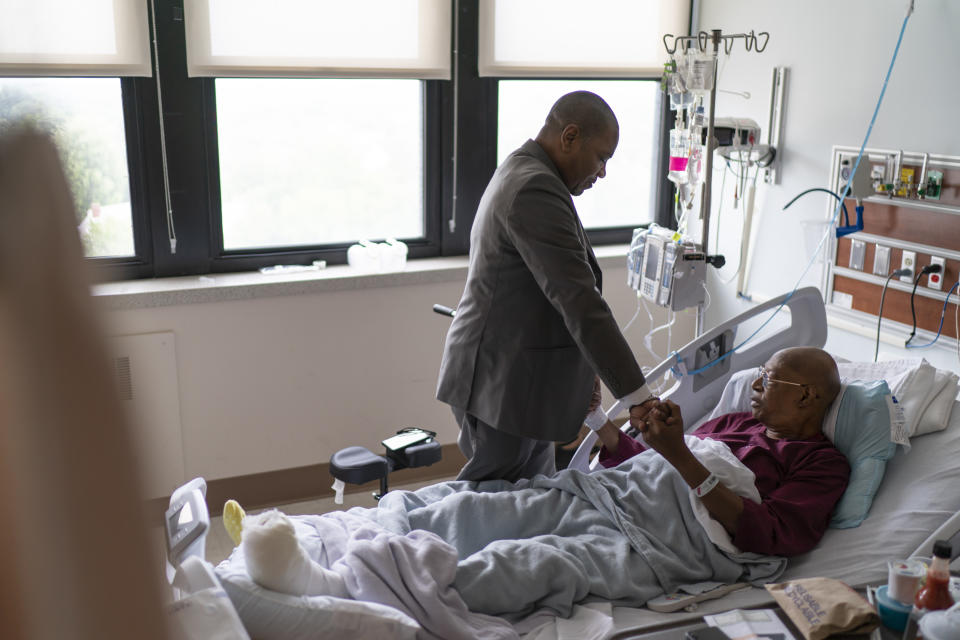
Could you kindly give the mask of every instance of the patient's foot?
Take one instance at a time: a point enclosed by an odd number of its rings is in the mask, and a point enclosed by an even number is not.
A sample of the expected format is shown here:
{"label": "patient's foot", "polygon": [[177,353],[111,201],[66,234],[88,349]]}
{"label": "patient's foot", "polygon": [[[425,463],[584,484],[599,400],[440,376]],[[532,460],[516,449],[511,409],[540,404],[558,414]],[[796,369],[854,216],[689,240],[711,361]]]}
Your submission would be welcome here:
{"label": "patient's foot", "polygon": [[236,500],[230,499],[224,505],[222,518],[223,524],[228,534],[233,541],[235,545],[241,544],[242,523],[245,513],[243,509]]}
{"label": "patient's foot", "polygon": [[260,514],[244,517],[243,522],[242,546],[248,573],[255,583],[271,590],[293,595],[326,595],[349,598],[342,576],[333,571],[326,569],[311,559],[300,545],[292,521],[284,514],[275,509]]}

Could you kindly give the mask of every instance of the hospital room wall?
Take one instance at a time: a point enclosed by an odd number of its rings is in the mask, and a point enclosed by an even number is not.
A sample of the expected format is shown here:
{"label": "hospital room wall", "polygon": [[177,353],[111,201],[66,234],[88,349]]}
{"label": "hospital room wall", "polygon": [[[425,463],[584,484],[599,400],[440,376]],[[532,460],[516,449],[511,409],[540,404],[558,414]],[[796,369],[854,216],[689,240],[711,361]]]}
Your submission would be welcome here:
{"label": "hospital room wall", "polygon": [[[905,16],[908,0],[811,0],[773,3],[762,0],[726,0],[722,2],[699,2],[696,14],[699,29],[720,28],[726,33],[769,31],[770,43],[763,53],[747,52],[739,42],[728,59],[720,55],[718,86],[721,90],[750,92],[750,99],[726,93],[717,94],[717,117],[748,117],[759,123],[766,142],[772,70],[780,65],[788,68],[779,184],[765,185],[758,179],[754,223],[756,234],[746,290],[758,302],[790,290],[798,283],[822,287],[823,265],[817,261],[801,280],[819,236],[805,236],[801,221],[826,219],[829,195],[808,194],[784,212],[782,206],[806,188],[828,186],[832,145],[860,147],[867,131]],[[960,128],[956,116],[960,97],[960,83],[956,82],[955,62],[960,59],[960,4],[954,0],[916,0],[868,147],[960,156]],[[722,200],[720,168],[714,175],[711,244],[714,248],[719,228],[719,251],[727,256],[727,268],[711,275],[708,284],[713,303],[707,311],[706,324],[712,327],[751,306],[736,297],[736,282],[723,284],[736,267],[743,207],[732,208],[733,176],[728,173]],[[826,348],[850,360],[873,360],[874,341],[831,325]],[[924,356],[937,366],[958,370],[957,355],[947,348],[916,351],[881,343],[881,359]]]}
{"label": "hospital room wall", "polygon": [[[462,292],[464,268],[450,281],[216,302],[199,303],[143,309],[112,310],[106,313],[109,333],[116,336],[157,332],[174,333],[183,461],[148,459],[144,464],[182,467],[185,480],[200,474],[210,480],[326,463],[337,449],[357,444],[381,451],[380,440],[402,427],[418,426],[437,431],[440,443],[455,444],[457,430],[448,408],[434,397],[443,343],[450,319],[431,312],[433,303],[455,304]],[[621,327],[629,322],[637,308],[635,293],[626,286],[625,258],[616,257],[604,267],[606,297]],[[644,366],[657,364],[641,343],[651,324],[644,312],[625,334]],[[674,347],[693,337],[694,316],[681,312],[672,331]],[[664,331],[653,344],[662,356],[666,351]],[[661,309],[653,309],[655,324],[662,324],[667,316]],[[329,487],[329,479],[319,478],[319,487]],[[143,455],[161,457],[157,450]]]}

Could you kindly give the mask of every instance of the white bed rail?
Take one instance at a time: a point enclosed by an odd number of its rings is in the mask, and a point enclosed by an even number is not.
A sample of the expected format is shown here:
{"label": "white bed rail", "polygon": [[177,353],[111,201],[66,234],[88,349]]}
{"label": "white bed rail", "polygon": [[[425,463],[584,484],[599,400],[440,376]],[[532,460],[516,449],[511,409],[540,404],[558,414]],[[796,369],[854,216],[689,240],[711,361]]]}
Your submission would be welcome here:
{"label": "white bed rail", "polygon": [[[658,381],[672,369],[680,379],[660,397],[669,398],[682,407],[686,423],[691,426],[716,405],[729,378],[733,373],[751,367],[761,365],[778,350],[793,346],[812,346],[821,347],[826,343],[827,325],[824,303],[819,288],[806,287],[777,297],[744,312],[696,338],[675,352],[645,375],[648,384]],[[772,333],[739,343],[735,342],[738,327],[769,310],[773,314],[781,306],[788,310],[790,323]],[[590,453],[597,439],[596,434],[591,432],[580,445],[567,468],[586,470],[590,467]],[[612,420],[629,408],[617,402],[607,412],[607,417]]]}

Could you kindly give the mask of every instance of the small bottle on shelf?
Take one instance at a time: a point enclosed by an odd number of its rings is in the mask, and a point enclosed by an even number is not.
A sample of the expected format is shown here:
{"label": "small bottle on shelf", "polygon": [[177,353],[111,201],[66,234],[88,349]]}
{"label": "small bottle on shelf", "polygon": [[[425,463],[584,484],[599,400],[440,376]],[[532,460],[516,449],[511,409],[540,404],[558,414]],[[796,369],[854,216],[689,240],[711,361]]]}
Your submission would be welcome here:
{"label": "small bottle on shelf", "polygon": [[949,567],[952,549],[949,541],[939,540],[934,543],[932,563],[928,569],[924,583],[920,590],[916,593],[909,621],[903,637],[908,640],[914,638],[921,638],[919,634],[915,635],[919,621],[927,612],[931,611],[948,609],[953,605],[954,601],[949,589],[950,573]]}

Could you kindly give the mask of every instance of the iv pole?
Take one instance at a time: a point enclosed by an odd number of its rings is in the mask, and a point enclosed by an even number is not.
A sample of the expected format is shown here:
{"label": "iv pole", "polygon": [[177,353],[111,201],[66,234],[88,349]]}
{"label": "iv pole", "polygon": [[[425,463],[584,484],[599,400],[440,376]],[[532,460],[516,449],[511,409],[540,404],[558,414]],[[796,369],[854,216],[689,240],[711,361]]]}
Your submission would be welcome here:
{"label": "iv pole", "polygon": [[[743,38],[746,50],[760,52],[764,51],[769,41],[769,32],[760,32],[759,36],[763,38],[761,47],[755,32],[723,35],[720,29],[714,29],[709,33],[702,31],[696,36],[674,36],[668,33],[662,37],[667,54],[673,55],[682,41],[686,49],[695,42],[701,52],[706,52],[708,43],[712,43],[713,68],[712,73],[712,82],[709,99],[710,104],[706,140],[706,160],[700,211],[701,227],[701,246],[705,254],[708,249],[712,187],[713,157],[716,146],[714,131],[719,45],[723,42],[725,54],[730,54],[736,39]],[[703,334],[703,303],[697,305],[696,328],[696,336]],[[673,38],[673,48],[668,43],[669,38]]]}

